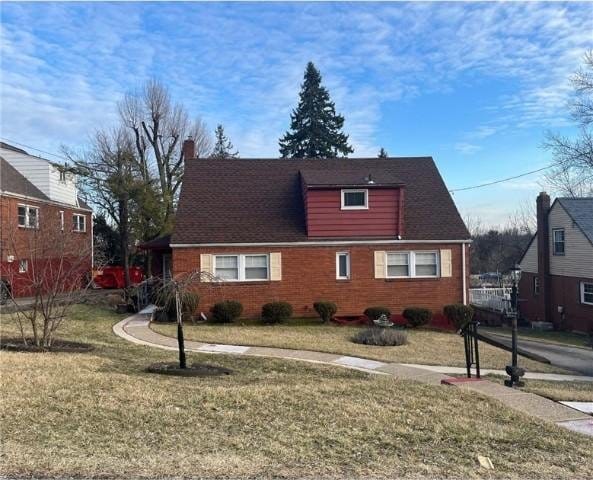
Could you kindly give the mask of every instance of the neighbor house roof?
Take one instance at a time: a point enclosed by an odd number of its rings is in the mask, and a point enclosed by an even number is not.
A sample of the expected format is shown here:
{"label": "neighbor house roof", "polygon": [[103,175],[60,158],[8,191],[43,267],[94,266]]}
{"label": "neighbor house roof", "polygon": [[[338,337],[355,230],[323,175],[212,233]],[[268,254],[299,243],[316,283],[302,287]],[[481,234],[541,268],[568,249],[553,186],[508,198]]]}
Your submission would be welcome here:
{"label": "neighbor house roof", "polygon": [[49,201],[48,197],[8,162],[0,156],[0,191],[31,197],[42,200]]}
{"label": "neighbor house roof", "polygon": [[393,182],[405,185],[404,239],[425,240],[464,240],[470,236],[431,157],[414,158],[326,159],[194,159],[186,163],[172,244],[291,242],[308,241],[300,172],[304,172],[305,181],[318,182],[330,182],[333,177],[339,183],[370,174],[379,181]]}
{"label": "neighbor house roof", "polygon": [[584,198],[558,198],[557,200],[562,206],[588,239],[593,245],[593,197],[586,197]]}

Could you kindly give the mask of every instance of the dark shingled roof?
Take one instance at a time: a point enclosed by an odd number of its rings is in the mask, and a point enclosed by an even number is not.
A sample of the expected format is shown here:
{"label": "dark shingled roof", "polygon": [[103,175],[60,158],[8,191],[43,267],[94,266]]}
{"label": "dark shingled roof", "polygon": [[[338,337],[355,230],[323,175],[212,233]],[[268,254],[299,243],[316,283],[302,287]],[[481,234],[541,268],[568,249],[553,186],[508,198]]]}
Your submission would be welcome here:
{"label": "dark shingled roof", "polygon": [[4,158],[0,157],[0,189],[4,192],[8,192],[31,197],[43,200],[49,201],[48,197],[8,162]]}
{"label": "dark shingled roof", "polygon": [[584,198],[558,198],[557,200],[567,212],[572,219],[579,227],[593,245],[593,197],[586,197]]}
{"label": "dark shingled roof", "polygon": [[308,241],[305,225],[305,216],[300,171],[312,182],[351,179],[370,174],[379,181],[387,181],[405,185],[404,220],[404,239],[421,240],[463,240],[470,236],[431,157],[418,157],[414,158],[326,159],[229,159],[225,160],[195,159],[186,163],[172,244],[288,242]]}
{"label": "dark shingled roof", "polygon": [[392,172],[381,169],[366,167],[365,165],[358,166],[337,171],[333,170],[299,170],[304,183],[309,187],[317,187],[338,186],[343,187],[352,186],[360,187],[387,186],[402,185],[401,179],[398,178],[396,172]]}
{"label": "dark shingled roof", "polygon": [[164,235],[166,236],[161,236],[145,242],[139,244],[138,247],[142,249],[151,250],[162,250],[170,248],[171,235]]}

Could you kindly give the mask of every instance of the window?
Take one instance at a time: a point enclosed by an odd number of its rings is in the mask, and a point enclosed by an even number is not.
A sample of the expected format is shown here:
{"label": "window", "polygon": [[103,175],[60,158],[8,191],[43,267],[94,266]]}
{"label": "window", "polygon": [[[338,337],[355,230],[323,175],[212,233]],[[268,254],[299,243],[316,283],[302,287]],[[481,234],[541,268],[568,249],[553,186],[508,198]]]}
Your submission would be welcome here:
{"label": "window", "polygon": [[338,252],[336,255],[336,279],[350,279],[350,256],[348,252]]}
{"label": "window", "polygon": [[78,232],[85,232],[86,230],[86,217],[85,215],[73,214],[73,231]]}
{"label": "window", "polygon": [[535,295],[539,295],[540,292],[539,277],[535,276],[533,279],[533,294]]}
{"label": "window", "polygon": [[254,281],[267,280],[269,276],[269,259],[268,255],[254,254],[246,254],[244,255],[216,255],[214,265],[214,275],[225,281]]}
{"label": "window", "polygon": [[19,227],[28,228],[39,228],[39,208],[37,207],[26,205],[18,205],[18,223]]}
{"label": "window", "polygon": [[432,252],[388,252],[386,255],[386,266],[387,270],[386,275],[387,278],[417,277],[437,277],[439,273],[438,261],[439,257],[437,252]]}
{"label": "window", "polygon": [[593,305],[593,283],[583,282],[580,283],[581,291],[581,303],[591,305]]}
{"label": "window", "polygon": [[428,276],[433,277],[437,275],[437,256],[436,252],[419,252],[414,254],[415,260],[415,276],[420,276],[424,277]]}
{"label": "window", "polygon": [[410,276],[409,261],[410,253],[387,253],[387,277],[406,277]]}
{"label": "window", "polygon": [[564,229],[553,229],[553,255],[565,255],[565,234]]}
{"label": "window", "polygon": [[24,259],[26,260],[19,260],[19,273],[26,273],[28,270],[28,260]]}
{"label": "window", "polygon": [[361,190],[341,190],[341,209],[368,209],[368,190],[365,189]]}
{"label": "window", "polygon": [[64,231],[64,211],[59,211],[60,221],[60,227],[61,231]]}

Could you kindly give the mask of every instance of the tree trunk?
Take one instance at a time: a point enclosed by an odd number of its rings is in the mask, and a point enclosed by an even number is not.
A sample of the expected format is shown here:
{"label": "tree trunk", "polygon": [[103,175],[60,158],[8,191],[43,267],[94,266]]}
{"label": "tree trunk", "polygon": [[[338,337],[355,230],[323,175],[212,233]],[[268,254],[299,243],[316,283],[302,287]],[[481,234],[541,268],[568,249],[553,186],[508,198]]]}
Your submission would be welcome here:
{"label": "tree trunk", "polygon": [[182,315],[182,307],[179,292],[176,287],[175,299],[176,301],[177,328],[177,334],[179,353],[179,361],[180,369],[187,369],[186,358],[184,346],[183,324]]}
{"label": "tree trunk", "polygon": [[119,225],[122,257],[124,272],[124,284],[126,295],[130,286],[129,263],[129,235],[128,212],[128,201],[125,197],[119,200],[119,210],[120,220]]}

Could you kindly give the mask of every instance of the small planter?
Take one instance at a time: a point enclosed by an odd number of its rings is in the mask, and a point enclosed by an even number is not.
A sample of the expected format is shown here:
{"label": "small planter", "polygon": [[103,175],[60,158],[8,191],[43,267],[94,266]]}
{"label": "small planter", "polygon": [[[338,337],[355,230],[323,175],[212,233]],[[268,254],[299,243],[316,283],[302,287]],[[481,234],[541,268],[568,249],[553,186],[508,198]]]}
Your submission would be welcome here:
{"label": "small planter", "polygon": [[205,377],[214,376],[229,375],[233,372],[228,369],[221,367],[205,364],[193,364],[184,369],[179,368],[179,363],[156,363],[149,366],[146,370],[149,373],[187,377]]}

